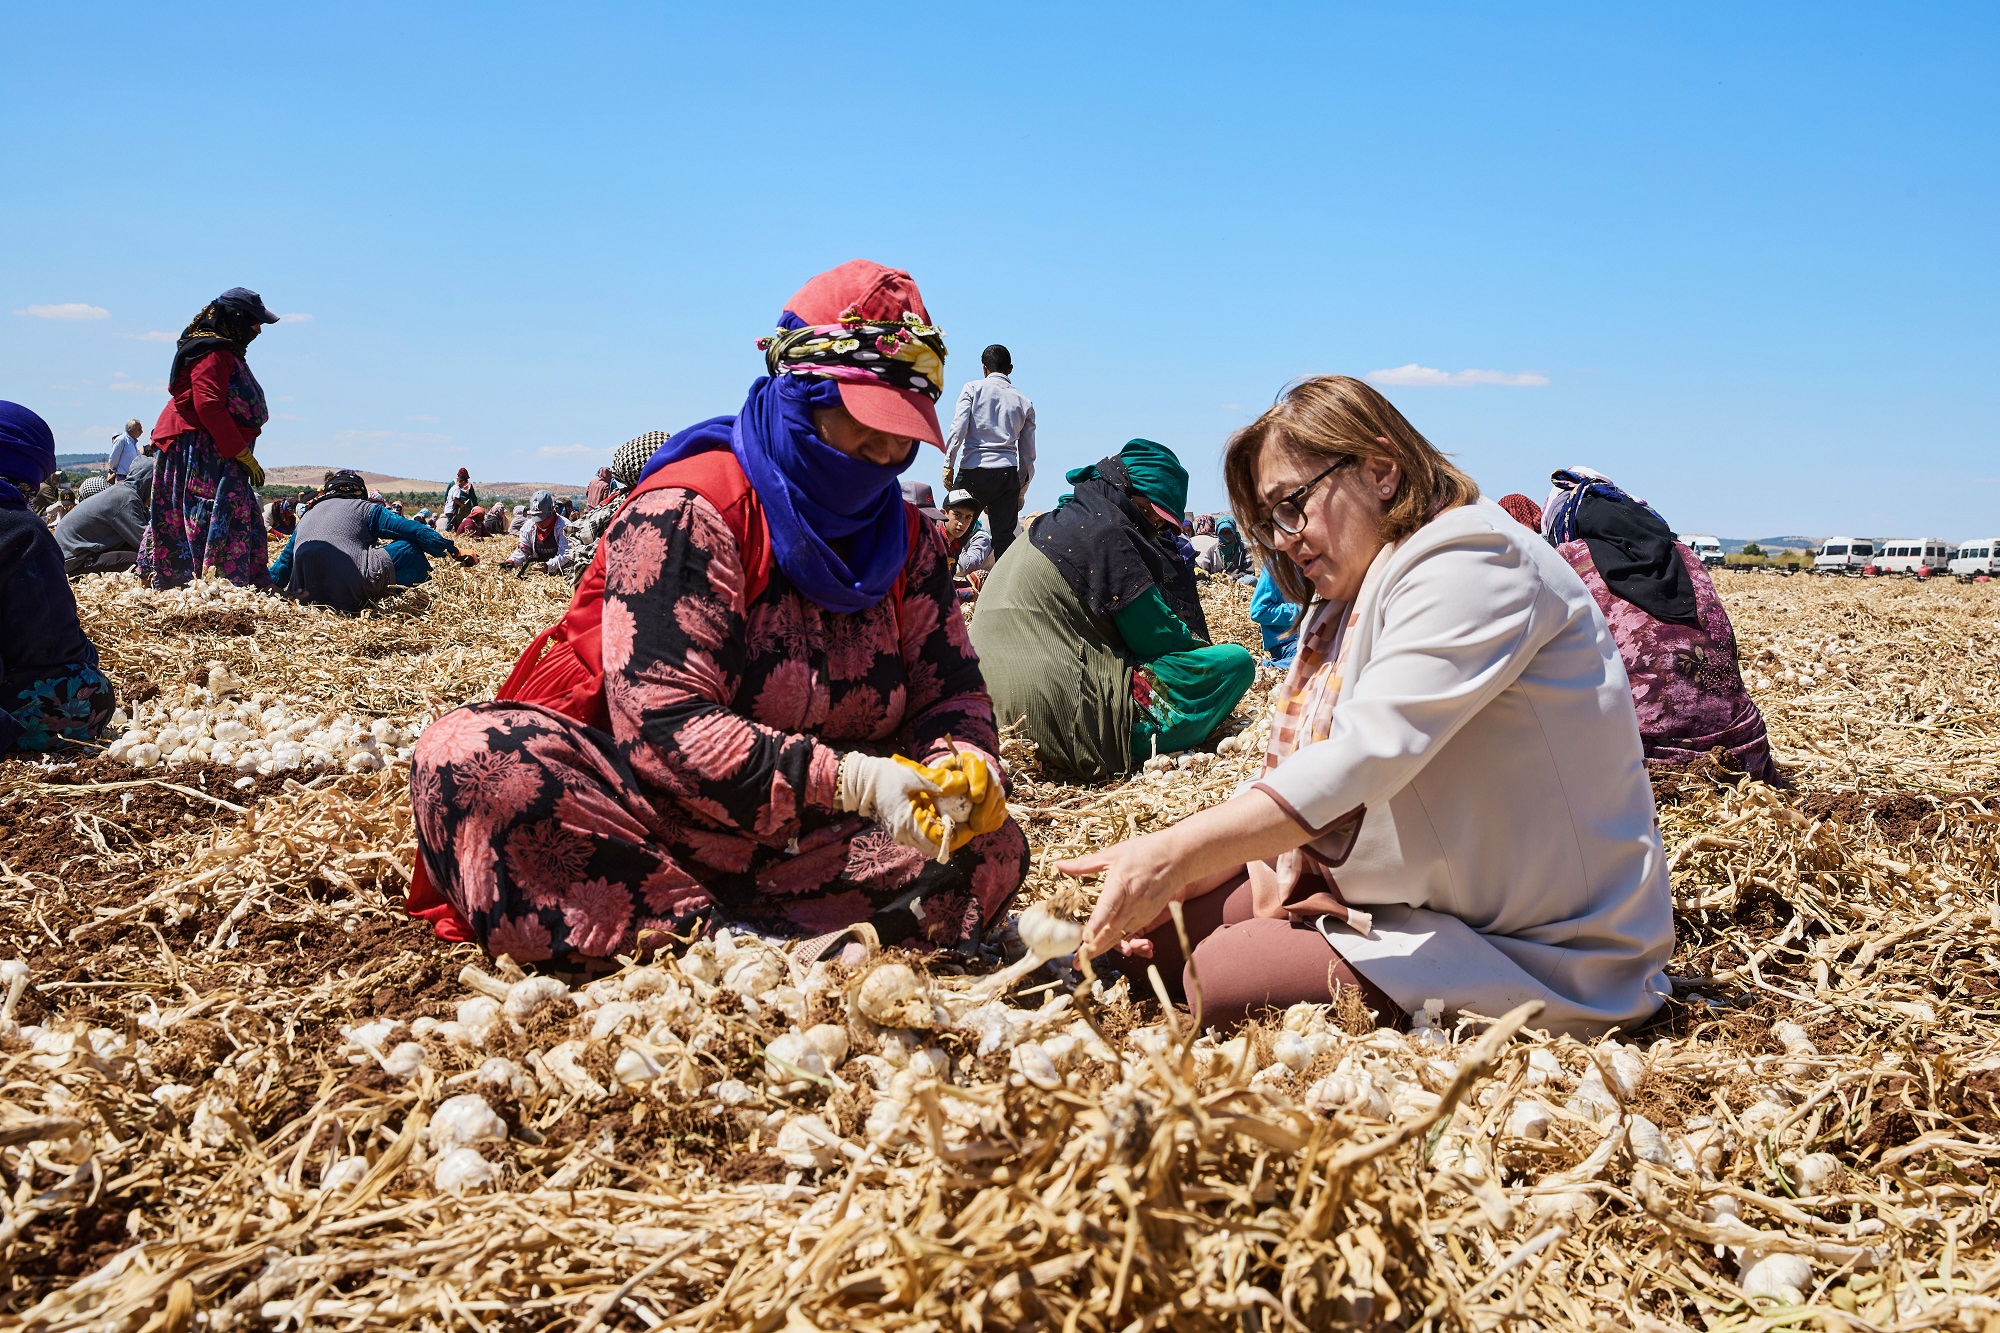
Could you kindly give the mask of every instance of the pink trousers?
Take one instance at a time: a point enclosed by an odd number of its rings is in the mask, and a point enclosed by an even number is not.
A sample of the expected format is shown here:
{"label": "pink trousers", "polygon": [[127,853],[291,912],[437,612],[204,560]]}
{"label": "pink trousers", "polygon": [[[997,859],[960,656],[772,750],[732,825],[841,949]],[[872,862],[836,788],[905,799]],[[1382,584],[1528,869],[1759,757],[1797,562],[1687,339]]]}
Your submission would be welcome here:
{"label": "pink trousers", "polygon": [[1354,987],[1383,1026],[1402,1027],[1408,1018],[1389,996],[1343,960],[1311,922],[1253,916],[1251,887],[1246,874],[1183,904],[1184,919],[1194,956],[1185,958],[1172,922],[1146,937],[1153,943],[1153,959],[1176,1000],[1191,1000],[1197,979],[1203,1000],[1203,1023],[1226,1029],[1238,1025],[1257,1012],[1303,1002],[1332,1002],[1336,987]]}

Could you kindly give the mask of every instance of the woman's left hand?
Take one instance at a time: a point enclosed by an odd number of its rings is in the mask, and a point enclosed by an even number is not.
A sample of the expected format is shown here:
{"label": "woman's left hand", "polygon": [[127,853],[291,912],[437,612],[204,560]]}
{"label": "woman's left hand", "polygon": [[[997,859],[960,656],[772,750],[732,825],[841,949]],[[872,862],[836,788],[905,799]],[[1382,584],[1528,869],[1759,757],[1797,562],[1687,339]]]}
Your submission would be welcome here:
{"label": "woman's left hand", "polygon": [[1103,880],[1095,908],[1085,929],[1081,952],[1087,955],[1103,954],[1159,918],[1190,879],[1168,833],[1146,834],[1090,855],[1058,863],[1055,869],[1075,877],[1101,873]]}

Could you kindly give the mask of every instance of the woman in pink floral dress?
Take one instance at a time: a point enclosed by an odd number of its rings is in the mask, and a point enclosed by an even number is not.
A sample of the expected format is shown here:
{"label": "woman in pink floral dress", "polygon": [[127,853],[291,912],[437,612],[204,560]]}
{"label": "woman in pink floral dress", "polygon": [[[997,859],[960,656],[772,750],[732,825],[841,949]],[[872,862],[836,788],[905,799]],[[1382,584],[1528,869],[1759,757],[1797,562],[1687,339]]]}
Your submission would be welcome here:
{"label": "woman in pink floral dress", "polygon": [[[724,449],[740,464],[753,521],[700,486],[642,482],[602,540],[602,725],[587,725],[549,707],[503,700],[456,709],[425,731],[415,757],[412,796],[424,869],[457,920],[494,955],[574,962],[665,943],[722,922],[773,934],[816,935],[871,921],[884,941],[954,947],[975,939],[1015,892],[1026,871],[1026,838],[1004,814],[994,713],[957,604],[943,542],[931,524],[910,522],[897,482],[922,440],[942,440],[933,407],[943,348],[908,274],[857,260],[816,278],[792,299],[742,413],[693,426],[662,445],[645,475]],[[910,817],[910,798],[936,786],[896,756],[979,772],[987,832],[954,837],[948,853]]]}

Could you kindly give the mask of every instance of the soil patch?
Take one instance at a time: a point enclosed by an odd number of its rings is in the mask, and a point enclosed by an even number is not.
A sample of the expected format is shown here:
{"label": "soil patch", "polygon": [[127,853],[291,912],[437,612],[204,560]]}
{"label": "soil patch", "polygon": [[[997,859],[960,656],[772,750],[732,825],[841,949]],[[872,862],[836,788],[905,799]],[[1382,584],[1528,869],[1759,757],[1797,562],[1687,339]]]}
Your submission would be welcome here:
{"label": "soil patch", "polygon": [[233,637],[254,637],[258,628],[257,618],[246,610],[215,610],[173,614],[163,617],[159,628],[170,633],[182,633],[194,635],[213,635]]}

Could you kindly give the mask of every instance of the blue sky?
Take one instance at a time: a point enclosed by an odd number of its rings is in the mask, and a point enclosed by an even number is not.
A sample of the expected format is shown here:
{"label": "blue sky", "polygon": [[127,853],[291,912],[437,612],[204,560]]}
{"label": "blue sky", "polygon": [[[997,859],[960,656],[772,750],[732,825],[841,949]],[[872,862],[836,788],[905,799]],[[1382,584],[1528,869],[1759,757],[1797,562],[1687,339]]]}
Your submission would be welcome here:
{"label": "blue sky", "polygon": [[247,284],[287,314],[252,353],[277,415],[259,451],[268,463],[336,463],[410,475],[581,481],[626,437],[734,410],[761,362],[752,344],[807,275],[857,255],[911,269],[952,344],[953,395],[988,341],[1007,342],[1038,410],[1045,458],[1030,505],[1052,503],[1060,472],[1145,434],[1182,452],[1199,507],[1220,507],[1220,444],[1295,375],[1372,372],[1412,421],[1496,493],[1542,493],[1552,467],[1587,462],[1653,501],[1683,531],[1963,536],[2000,529],[2000,132],[2000,7],[1962,6],[1314,5],[829,8],[343,4],[339,7],[8,6],[0,15],[0,393],[43,411],[66,449],[101,448],[121,420],[157,414],[172,335],[217,290]]}

